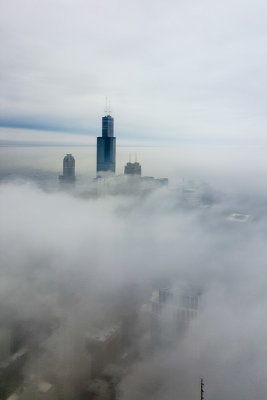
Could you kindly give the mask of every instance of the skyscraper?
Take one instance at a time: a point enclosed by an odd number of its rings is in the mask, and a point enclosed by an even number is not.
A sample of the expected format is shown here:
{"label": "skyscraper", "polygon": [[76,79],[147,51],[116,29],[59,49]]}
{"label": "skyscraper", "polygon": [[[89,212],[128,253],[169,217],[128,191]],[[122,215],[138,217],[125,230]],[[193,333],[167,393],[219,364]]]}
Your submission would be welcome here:
{"label": "skyscraper", "polygon": [[183,336],[187,329],[191,320],[196,317],[198,312],[199,298],[201,294],[199,288],[183,283],[182,283],[174,288],[161,288],[154,292],[150,300],[152,315],[151,321],[152,335],[155,342],[167,344]]}
{"label": "skyscraper", "polygon": [[68,154],[64,157],[63,162],[63,175],[60,175],[59,178],[61,181],[68,182],[74,182],[75,180],[75,160],[72,154]]}
{"label": "skyscraper", "polygon": [[128,162],[125,167],[124,170],[124,174],[129,175],[137,175],[141,176],[141,165],[137,162],[131,163],[133,162]]}
{"label": "skyscraper", "polygon": [[108,114],[102,118],[102,136],[97,138],[97,175],[101,177],[101,172],[115,172],[116,162],[116,139],[114,136],[114,119]]}

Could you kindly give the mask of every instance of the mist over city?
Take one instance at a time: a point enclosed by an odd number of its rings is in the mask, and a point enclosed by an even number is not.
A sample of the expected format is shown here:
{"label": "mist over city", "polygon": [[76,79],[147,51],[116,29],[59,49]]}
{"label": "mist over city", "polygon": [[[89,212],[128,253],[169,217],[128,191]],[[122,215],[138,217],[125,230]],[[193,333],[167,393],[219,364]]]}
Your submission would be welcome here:
{"label": "mist over city", "polygon": [[267,285],[266,266],[267,212],[266,77],[266,4],[259,0],[216,3],[209,1],[138,1],[52,0],[36,2],[32,0],[0,1],[1,40],[0,158],[0,400],[266,400],[267,330]]}

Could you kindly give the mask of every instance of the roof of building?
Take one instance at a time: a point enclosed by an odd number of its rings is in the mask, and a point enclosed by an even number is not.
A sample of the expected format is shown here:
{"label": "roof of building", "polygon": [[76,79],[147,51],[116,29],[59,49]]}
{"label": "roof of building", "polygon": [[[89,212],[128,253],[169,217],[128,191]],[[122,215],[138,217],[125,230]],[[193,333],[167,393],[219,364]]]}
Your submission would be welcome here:
{"label": "roof of building", "polygon": [[96,330],[98,329],[94,329],[87,333],[87,335],[86,335],[89,340],[101,342],[105,342],[115,335],[116,335],[120,332],[121,326],[121,325],[119,322],[108,327],[106,327],[102,329]]}
{"label": "roof of building", "polygon": [[230,221],[236,222],[240,222],[242,223],[247,222],[251,219],[251,215],[247,214],[235,213],[230,213],[232,214],[228,215],[227,219]]}

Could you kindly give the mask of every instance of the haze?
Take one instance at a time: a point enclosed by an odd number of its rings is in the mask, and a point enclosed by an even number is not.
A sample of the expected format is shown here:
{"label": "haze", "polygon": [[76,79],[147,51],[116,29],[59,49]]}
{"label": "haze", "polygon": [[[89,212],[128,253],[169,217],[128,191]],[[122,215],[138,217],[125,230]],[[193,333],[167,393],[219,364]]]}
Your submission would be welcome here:
{"label": "haze", "polygon": [[[267,209],[266,84],[266,3],[262,1],[193,1],[51,0],[12,0],[0,3],[1,43],[0,146],[0,400],[200,400],[200,381],[204,380],[205,400],[266,400],[267,277],[266,272]],[[110,96],[116,141],[116,176],[96,179],[96,136],[100,135],[106,95]],[[59,180],[64,156],[71,153],[75,157],[76,181],[66,183]],[[141,165],[143,178],[124,175],[124,165],[135,158]],[[168,178],[169,182],[154,180],[150,177]]]}

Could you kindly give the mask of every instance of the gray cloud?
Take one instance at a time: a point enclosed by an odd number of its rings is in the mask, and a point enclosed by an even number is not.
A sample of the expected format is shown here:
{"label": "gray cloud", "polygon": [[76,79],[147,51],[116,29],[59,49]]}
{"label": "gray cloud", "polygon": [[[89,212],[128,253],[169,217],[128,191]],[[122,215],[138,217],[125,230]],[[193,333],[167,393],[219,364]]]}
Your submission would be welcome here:
{"label": "gray cloud", "polygon": [[90,133],[96,129],[97,119],[101,114],[105,94],[111,95],[115,116],[119,115],[118,132],[128,137],[177,139],[248,140],[265,140],[266,119],[265,114],[265,100],[266,28],[265,24],[266,6],[262,0],[219,4],[207,0],[201,3],[195,2],[143,2],[127,3],[120,1],[104,2],[66,1],[50,1],[43,3],[13,0],[7,4],[2,3],[1,21],[2,31],[1,125],[44,128]]}

